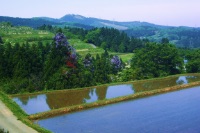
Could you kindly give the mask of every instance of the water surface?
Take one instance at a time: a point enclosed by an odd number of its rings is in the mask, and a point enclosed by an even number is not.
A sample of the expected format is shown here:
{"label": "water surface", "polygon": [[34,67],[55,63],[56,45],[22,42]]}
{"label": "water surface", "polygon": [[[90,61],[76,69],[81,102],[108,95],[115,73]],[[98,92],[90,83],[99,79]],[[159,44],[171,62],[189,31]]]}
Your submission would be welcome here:
{"label": "water surface", "polygon": [[28,96],[29,95],[24,96],[14,97],[13,99],[25,112],[29,114],[33,114],[41,112],[48,111],[52,109],[56,109],[68,106],[76,105],[85,103],[89,103],[94,102],[99,100],[115,98],[118,97],[133,94],[134,90],[132,85],[127,84],[125,85],[118,85],[106,87],[107,86],[95,88],[88,88],[80,90],[64,91],[58,91],[53,93],[49,93],[40,95]]}
{"label": "water surface", "polygon": [[194,87],[192,88],[183,90],[149,97],[130,101],[126,102],[123,102],[106,106],[91,109],[59,116],[47,119],[37,121],[36,123],[45,128],[53,132],[60,133],[67,133],[65,132],[74,133],[123,133],[121,132],[130,133],[151,133],[149,132],[156,133],[200,133],[200,119],[199,115],[200,109],[200,87]]}
{"label": "water surface", "polygon": [[94,88],[87,88],[79,90],[72,90],[52,92],[50,93],[39,95],[24,95],[12,98],[18,104],[19,104],[22,109],[29,114],[33,114],[41,112],[48,111],[52,109],[56,109],[69,106],[82,104],[85,103],[89,103],[94,102],[100,100],[109,99],[132,94],[144,91],[148,91],[157,89],[161,89],[167,87],[174,86],[178,84],[185,84],[196,81],[200,80],[200,76],[196,75],[197,76],[187,76],[171,77],[162,79],[152,80],[134,82],[133,84],[114,85],[112,86],[102,86]]}
{"label": "water surface", "polygon": [[28,96],[22,96],[19,98],[13,98],[13,99],[26,113],[31,114],[42,112],[51,110],[50,109],[50,107],[49,107],[47,103],[46,105],[46,100],[47,98],[45,94],[41,94],[43,95],[30,96],[26,97]]}

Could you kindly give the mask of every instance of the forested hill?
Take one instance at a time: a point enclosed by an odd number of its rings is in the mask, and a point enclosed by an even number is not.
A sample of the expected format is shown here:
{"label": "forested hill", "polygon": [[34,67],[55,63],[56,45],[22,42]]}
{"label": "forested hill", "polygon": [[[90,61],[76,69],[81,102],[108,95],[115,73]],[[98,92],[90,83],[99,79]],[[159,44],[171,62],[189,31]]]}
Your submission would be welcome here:
{"label": "forested hill", "polygon": [[46,25],[60,26],[61,27],[65,26],[70,27],[74,27],[86,29],[93,29],[94,27],[90,25],[81,23],[77,23],[72,21],[68,21],[64,22],[65,21],[61,21],[58,19],[50,18],[46,17],[30,18],[17,18],[4,16],[0,16],[0,23],[3,22],[9,22],[14,26],[27,26],[33,28],[37,28],[45,24]]}
{"label": "forested hill", "polygon": [[45,24],[46,25],[50,25],[62,27],[66,26],[69,27],[73,27],[82,28],[87,30],[96,27],[100,28],[101,27],[115,28],[126,33],[131,37],[143,39],[148,39],[151,41],[157,42],[161,42],[162,38],[168,38],[170,42],[171,43],[175,44],[179,47],[194,48],[199,48],[200,46],[200,28],[188,27],[181,27],[165,26],[157,25],[146,22],[132,21],[134,22],[121,22],[106,20],[95,18],[89,18],[79,15],[66,15],[58,19],[45,17],[31,18],[28,19],[20,18],[4,17],[0,16],[0,22],[9,22],[11,23],[15,26],[28,26],[34,28],[40,27],[41,26]]}
{"label": "forested hill", "polygon": [[200,46],[200,28],[184,27],[164,27],[166,28],[160,27],[142,26],[138,27],[137,27],[124,31],[130,36],[132,36],[138,38],[145,38],[150,40],[151,41],[155,42],[159,42],[163,39],[161,38],[168,38],[170,42],[170,43],[175,44],[179,47],[192,48],[199,48]]}
{"label": "forested hill", "polygon": [[51,25],[57,25],[58,23],[50,21],[44,19],[24,18],[18,18],[10,17],[0,16],[0,22],[10,22],[12,25],[17,26],[26,26],[34,28],[36,28],[44,24]]}

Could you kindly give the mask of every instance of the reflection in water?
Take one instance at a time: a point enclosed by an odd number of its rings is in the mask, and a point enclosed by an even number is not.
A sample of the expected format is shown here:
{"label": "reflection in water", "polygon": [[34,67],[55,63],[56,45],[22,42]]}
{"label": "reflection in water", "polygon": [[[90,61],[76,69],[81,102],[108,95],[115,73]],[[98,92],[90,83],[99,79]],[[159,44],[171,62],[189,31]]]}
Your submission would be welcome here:
{"label": "reflection in water", "polygon": [[116,98],[117,97],[129,95],[134,93],[134,90],[132,85],[117,85],[115,86],[109,86],[107,90],[106,97],[106,99]]}
{"label": "reflection in water", "polygon": [[167,87],[175,86],[176,85],[185,84],[193,82],[198,81],[200,80],[200,76],[180,76],[178,77],[172,77],[161,79],[154,80],[142,81],[134,82],[133,84],[135,92],[135,93],[145,91],[160,89]]}
{"label": "reflection in water", "polygon": [[59,91],[49,93],[41,95],[29,96],[21,96],[14,98],[13,98],[28,114],[32,114],[40,112],[47,111],[52,109],[56,109],[68,106],[76,105],[84,103],[89,103],[94,102],[100,100],[109,99],[118,97],[132,94],[144,91],[154,90],[163,88],[177,85],[178,84],[184,84],[200,80],[200,76],[181,76],[179,77],[173,77],[161,79],[153,80],[142,81],[134,82],[133,84],[129,84],[110,86],[102,86],[95,88],[87,88],[79,90],[75,90]]}
{"label": "reflection in water", "polygon": [[[62,91],[58,91],[53,93],[49,93],[41,95],[36,96],[32,96],[32,98],[28,97],[23,97],[25,96],[13,98],[15,102],[19,104],[28,114],[32,114],[40,112],[47,111],[52,109],[56,109],[68,106],[76,105],[84,103],[89,103],[93,102],[107,98],[108,99],[126,95],[133,94],[134,92],[132,85],[118,85],[114,86],[110,86],[108,87],[104,86],[95,88],[88,88],[80,90]],[[37,105],[41,105],[39,106],[35,106]],[[32,106],[34,105],[35,107]],[[42,106],[42,108],[40,107],[41,106]]]}
{"label": "reflection in water", "polygon": [[200,104],[199,100],[200,94],[200,87],[194,87],[189,89],[173,92],[168,93],[129,101],[115,104],[109,106],[105,106],[63,115],[37,121],[37,124],[53,132],[58,133],[107,133],[156,133],[200,133],[200,125],[199,127],[200,119],[199,115],[200,109]]}
{"label": "reflection in water", "polygon": [[178,79],[177,81],[176,79],[176,83],[179,84],[188,84],[189,80],[191,79],[195,79],[197,77],[193,76],[180,76]]}
{"label": "reflection in water", "polygon": [[44,95],[30,96],[26,96],[13,98],[13,99],[26,113],[31,114],[42,112],[50,110],[50,109],[47,103],[46,104],[46,99],[47,99],[46,95],[42,94]]}
{"label": "reflection in water", "polygon": [[85,98],[83,99],[83,103],[90,103],[94,102],[98,100],[98,97],[96,93],[96,88],[92,89],[91,89],[89,94],[90,98],[89,99]]}

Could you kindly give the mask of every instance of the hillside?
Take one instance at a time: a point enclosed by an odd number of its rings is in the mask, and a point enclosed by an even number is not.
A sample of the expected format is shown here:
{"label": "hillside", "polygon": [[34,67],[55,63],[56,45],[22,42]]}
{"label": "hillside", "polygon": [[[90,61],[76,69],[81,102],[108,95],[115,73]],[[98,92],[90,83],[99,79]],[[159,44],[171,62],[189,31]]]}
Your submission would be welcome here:
{"label": "hillside", "polygon": [[89,30],[95,27],[104,27],[113,28],[117,29],[126,33],[131,37],[145,39],[149,39],[150,41],[159,42],[164,38],[168,38],[171,43],[175,44],[179,47],[194,48],[199,48],[200,46],[200,28],[188,27],[181,27],[165,26],[157,25],[146,22],[133,21],[131,22],[121,22],[106,20],[95,18],[89,18],[79,15],[68,14],[58,19],[45,17],[30,18],[28,19],[22,18],[18,18],[6,17],[0,16],[0,22],[11,22],[13,25],[18,26],[28,26],[34,28],[41,26],[44,24],[62,27],[66,26],[69,27],[73,27],[82,28],[88,30]]}
{"label": "hillside", "polygon": [[76,25],[74,26],[82,25],[94,27],[107,27],[114,28],[120,30],[126,30],[135,27],[145,26],[158,27],[166,27],[153,24],[146,22],[132,21],[134,22],[121,22],[106,20],[95,18],[88,18],[80,15],[76,15],[70,14],[64,16],[59,19],[44,17],[25,18],[18,18],[10,17],[0,16],[0,22],[11,22],[13,25],[18,26],[28,26],[34,28],[38,27],[44,24],[49,25]]}
{"label": "hillside", "polygon": [[80,24],[87,25],[95,27],[107,27],[114,28],[120,30],[126,30],[134,27],[145,26],[153,26],[151,27],[160,26],[158,25],[153,24],[146,22],[141,22],[137,21],[129,22],[120,22],[108,20],[100,19],[98,18],[86,17],[79,15],[69,14],[64,16],[59,19],[47,18],[48,17],[43,17],[39,18],[42,19],[58,23],[67,23],[71,22],[72,23],[76,23]]}
{"label": "hillside", "polygon": [[199,48],[200,46],[200,37],[199,39],[200,33],[200,28],[184,27],[164,27],[166,28],[161,27],[143,26],[139,26],[141,27],[137,27],[124,31],[130,36],[132,36],[138,38],[146,38],[154,42],[161,42],[162,38],[168,38],[171,43],[174,44],[179,47],[194,48]]}
{"label": "hillside", "polygon": [[12,44],[17,43],[25,43],[27,42],[32,43],[36,42],[36,43],[40,41],[44,42],[48,42],[51,41],[54,34],[50,32],[46,31],[38,30],[36,30],[32,28],[24,26],[17,26],[17,27],[9,25],[10,24],[4,23],[0,23],[0,36],[2,37],[3,41],[4,42],[8,42]]}
{"label": "hillside", "polygon": [[58,23],[50,21],[45,20],[45,19],[29,18],[16,18],[12,17],[0,16],[0,22],[10,22],[12,25],[17,26],[26,26],[34,28],[38,28],[37,27],[42,25],[45,24],[50,25],[54,25],[58,24]]}
{"label": "hillside", "polygon": [[[52,39],[54,35],[54,34],[48,31],[42,30],[37,30],[29,27],[23,26],[12,26],[7,23],[0,23],[0,34],[3,40],[3,42],[8,43],[14,44],[18,43],[21,44],[29,42],[27,43],[31,44],[38,44],[38,42],[42,42],[44,44],[48,43],[48,44],[52,43]],[[89,53],[94,57],[98,54],[100,55],[104,52],[103,48],[101,48],[92,44],[81,41],[83,40],[78,39],[77,40],[75,36],[68,40],[71,45],[76,49],[77,53],[84,57]],[[110,54],[115,55],[119,55],[125,63],[126,62],[127,62],[132,58],[133,54],[131,53],[125,53],[109,52]],[[64,31],[66,34],[71,32],[69,31]]]}

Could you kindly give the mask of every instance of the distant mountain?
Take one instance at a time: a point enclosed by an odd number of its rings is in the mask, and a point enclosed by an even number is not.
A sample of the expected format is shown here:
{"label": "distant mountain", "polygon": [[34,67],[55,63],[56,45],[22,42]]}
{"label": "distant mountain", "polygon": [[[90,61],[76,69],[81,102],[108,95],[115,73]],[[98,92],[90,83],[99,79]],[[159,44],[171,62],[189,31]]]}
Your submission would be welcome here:
{"label": "distant mountain", "polygon": [[0,22],[10,22],[12,25],[17,26],[26,26],[34,28],[36,28],[44,24],[51,25],[57,25],[58,23],[51,21],[47,21],[46,19],[34,18],[18,18],[10,17],[0,16]]}
{"label": "distant mountain", "polygon": [[60,25],[73,26],[78,24],[80,26],[100,27],[107,27],[114,28],[120,30],[126,30],[131,29],[137,27],[146,27],[144,26],[154,27],[165,28],[169,26],[163,26],[152,24],[153,23],[135,21],[131,22],[120,22],[108,20],[101,19],[89,17],[90,18],[79,15],[69,14],[64,16],[59,19],[51,18],[47,17],[43,17],[25,18],[18,18],[10,17],[0,16],[0,22],[11,22],[13,25],[18,26],[27,26],[35,28],[40,26],[44,24],[49,25]]}
{"label": "distant mountain", "polygon": [[46,17],[40,17],[37,19],[42,19],[53,22],[58,23],[64,24],[65,23],[69,23],[87,25],[94,27],[107,27],[114,28],[120,30],[126,30],[135,27],[145,26],[160,27],[164,27],[162,26],[161,26],[153,24],[146,22],[132,21],[134,22],[120,22],[107,20],[95,18],[89,17],[90,18],[79,15],[69,14],[64,16],[59,19],[50,18]]}
{"label": "distant mountain", "polygon": [[125,30],[129,28],[126,26],[124,26],[120,24],[114,24],[117,22],[113,21],[106,20],[95,18],[89,18],[79,15],[65,15],[64,17],[60,18],[61,22],[69,22],[78,23],[86,25],[89,25],[95,27],[110,27],[115,28],[121,30]]}
{"label": "distant mountain", "polygon": [[66,26],[71,27],[75,27],[87,29],[91,29],[97,27],[106,27],[113,28],[126,32],[129,36],[137,38],[145,39],[149,39],[151,41],[160,42],[163,38],[167,38],[171,41],[169,42],[176,44],[177,46],[184,47],[188,47],[193,48],[200,47],[200,28],[186,27],[180,27],[166,26],[151,24],[153,23],[135,21],[129,22],[120,22],[89,17],[90,18],[79,15],[69,14],[58,19],[45,17],[28,18],[20,18],[6,17],[0,16],[0,22],[4,21],[9,22],[16,26],[27,26],[31,27],[36,28],[43,25],[43,24],[50,25],[58,26],[62,27]]}

